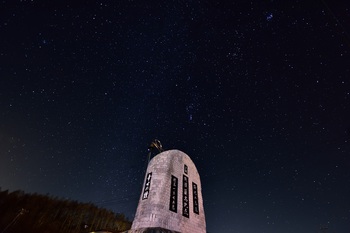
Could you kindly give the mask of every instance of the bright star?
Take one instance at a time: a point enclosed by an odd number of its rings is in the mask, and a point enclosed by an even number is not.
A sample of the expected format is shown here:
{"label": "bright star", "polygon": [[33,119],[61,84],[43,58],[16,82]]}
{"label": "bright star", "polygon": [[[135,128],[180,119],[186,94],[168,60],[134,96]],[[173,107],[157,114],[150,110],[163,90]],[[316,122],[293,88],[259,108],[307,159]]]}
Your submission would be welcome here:
{"label": "bright star", "polygon": [[273,15],[274,14],[270,13],[266,16],[266,20],[269,21],[271,21],[273,17]]}

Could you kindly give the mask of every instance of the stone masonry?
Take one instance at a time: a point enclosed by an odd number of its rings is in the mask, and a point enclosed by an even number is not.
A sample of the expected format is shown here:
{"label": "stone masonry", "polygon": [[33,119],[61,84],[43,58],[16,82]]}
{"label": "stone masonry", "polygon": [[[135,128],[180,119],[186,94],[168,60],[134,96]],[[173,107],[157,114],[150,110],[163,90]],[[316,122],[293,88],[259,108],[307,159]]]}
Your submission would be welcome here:
{"label": "stone masonry", "polygon": [[154,157],[150,162],[147,169],[144,184],[135,216],[130,232],[147,232],[143,229],[163,229],[169,232],[194,233],[206,233],[206,226],[201,187],[200,177],[194,164],[188,155],[178,150],[169,150],[161,153]]}

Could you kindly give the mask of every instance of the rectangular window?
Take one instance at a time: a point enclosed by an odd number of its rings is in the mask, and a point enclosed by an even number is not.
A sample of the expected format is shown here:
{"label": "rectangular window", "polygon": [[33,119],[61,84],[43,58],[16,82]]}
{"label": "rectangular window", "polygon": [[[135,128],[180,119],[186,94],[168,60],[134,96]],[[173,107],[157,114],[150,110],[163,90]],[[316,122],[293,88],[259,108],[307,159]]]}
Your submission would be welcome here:
{"label": "rectangular window", "polygon": [[177,205],[178,187],[178,178],[172,175],[171,178],[171,182],[170,199],[169,210],[173,211],[173,212],[177,213]]}
{"label": "rectangular window", "polygon": [[193,212],[197,214],[199,214],[198,196],[198,192],[197,183],[196,185],[193,181],[192,183],[193,197]]}
{"label": "rectangular window", "polygon": [[184,173],[187,174],[188,174],[188,169],[187,165],[184,165]]}
{"label": "rectangular window", "polygon": [[188,218],[189,218],[189,192],[188,181],[188,177],[184,175],[183,176],[183,208],[182,215]]}
{"label": "rectangular window", "polygon": [[147,199],[149,195],[150,190],[150,186],[151,182],[152,172],[147,174],[145,184],[143,193],[142,198],[142,200]]}

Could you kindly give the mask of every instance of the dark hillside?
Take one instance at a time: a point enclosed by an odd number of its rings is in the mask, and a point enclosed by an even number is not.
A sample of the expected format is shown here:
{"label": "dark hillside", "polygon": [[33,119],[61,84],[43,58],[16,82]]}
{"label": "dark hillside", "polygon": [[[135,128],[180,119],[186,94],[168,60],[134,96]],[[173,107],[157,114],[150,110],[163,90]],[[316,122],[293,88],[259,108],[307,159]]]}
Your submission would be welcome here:
{"label": "dark hillside", "polygon": [[113,232],[121,232],[130,228],[131,222],[127,220],[123,214],[116,214],[109,210],[98,207],[90,203],[80,203],[76,201],[61,199],[47,195],[33,194],[27,194],[22,191],[15,191],[10,193],[7,191],[0,191],[0,233],[20,233],[24,232],[29,233],[57,233],[61,232],[70,233],[85,233],[100,229],[104,229]]}

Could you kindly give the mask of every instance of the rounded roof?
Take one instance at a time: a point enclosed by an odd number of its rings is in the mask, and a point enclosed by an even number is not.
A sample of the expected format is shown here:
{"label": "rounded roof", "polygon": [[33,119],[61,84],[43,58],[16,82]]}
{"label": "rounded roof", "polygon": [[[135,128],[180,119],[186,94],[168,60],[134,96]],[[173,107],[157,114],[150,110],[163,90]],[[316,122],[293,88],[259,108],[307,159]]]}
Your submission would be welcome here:
{"label": "rounded roof", "polygon": [[167,156],[165,157],[173,156],[175,153],[177,156],[180,155],[184,158],[185,158],[190,161],[192,165],[195,169],[196,172],[198,173],[198,172],[197,168],[192,160],[189,155],[188,155],[182,151],[177,149],[169,149],[171,150],[167,150],[160,153],[155,156],[150,160],[149,165],[150,165],[161,159],[162,157]]}

